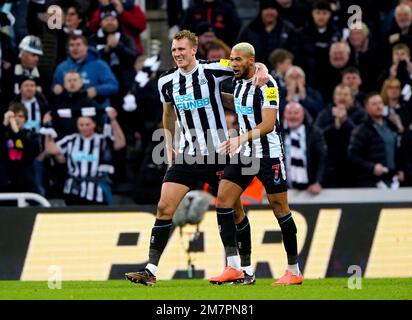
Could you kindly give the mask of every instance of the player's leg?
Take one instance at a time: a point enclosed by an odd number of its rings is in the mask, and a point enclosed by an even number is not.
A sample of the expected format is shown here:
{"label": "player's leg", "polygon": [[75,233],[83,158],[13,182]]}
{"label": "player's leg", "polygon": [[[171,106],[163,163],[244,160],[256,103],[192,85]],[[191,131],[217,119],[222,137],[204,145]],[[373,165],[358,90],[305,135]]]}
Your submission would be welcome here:
{"label": "player's leg", "polygon": [[243,282],[243,284],[255,284],[255,277],[252,265],[251,264],[251,238],[250,225],[249,220],[245,213],[241,200],[238,198],[234,206],[235,212],[235,216],[234,216],[236,227],[236,236],[237,248],[240,256],[241,264],[242,269],[245,275]]}
{"label": "player's leg", "polygon": [[287,255],[288,265],[287,269],[285,273],[278,282],[272,284],[274,285],[278,285],[301,284],[303,280],[302,274],[300,272],[298,264],[297,239],[296,235],[297,229],[289,207],[288,200],[286,182],[286,175],[284,163],[282,158],[268,158],[266,159],[262,159],[261,170],[258,175],[258,177],[265,187],[269,203],[281,229],[284,246]]}
{"label": "player's leg", "polygon": [[144,270],[136,272],[126,273],[126,278],[131,281],[137,283],[141,283],[147,285],[153,285],[156,281],[157,267],[161,256],[165,247],[166,247],[169,237],[172,224],[172,219],[175,211],[185,195],[190,189],[188,186],[182,184],[171,182],[166,182],[162,183],[161,196],[157,207],[156,220],[151,232],[149,254],[149,261]]}
{"label": "player's leg", "polygon": [[235,212],[235,205],[243,190],[240,186],[224,178],[219,184],[218,192],[216,202],[217,220],[219,229],[219,233],[224,247],[227,261],[227,267],[221,275],[208,279],[212,283],[221,283],[243,279],[244,276],[241,270],[240,258],[238,255],[236,240],[236,227],[234,218]]}

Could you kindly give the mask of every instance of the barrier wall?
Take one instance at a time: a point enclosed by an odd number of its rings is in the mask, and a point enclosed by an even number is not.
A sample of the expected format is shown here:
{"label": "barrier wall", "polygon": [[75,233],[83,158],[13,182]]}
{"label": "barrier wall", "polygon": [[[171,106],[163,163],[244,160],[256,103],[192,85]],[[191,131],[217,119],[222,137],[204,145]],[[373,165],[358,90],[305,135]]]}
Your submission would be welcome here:
{"label": "barrier wall", "polygon": [[[124,272],[136,270],[146,264],[151,228],[154,221],[154,206],[134,206],[136,207],[90,208],[0,208],[0,279],[46,280],[57,270],[62,273],[63,280],[102,280],[123,278]],[[318,197],[310,197],[305,193],[290,193],[291,205],[298,231],[299,262],[306,278],[347,277],[349,265],[360,266],[363,277],[412,277],[412,193],[410,188],[401,192],[351,189],[327,191]],[[220,273],[224,267],[224,254],[217,229],[215,211],[208,211],[198,227],[189,225],[182,228],[175,228],[160,263],[158,278],[163,279],[195,277],[206,278]],[[279,227],[270,209],[265,204],[247,208],[252,230],[252,260],[258,277],[280,277],[287,265]],[[194,269],[188,267],[189,256]]]}

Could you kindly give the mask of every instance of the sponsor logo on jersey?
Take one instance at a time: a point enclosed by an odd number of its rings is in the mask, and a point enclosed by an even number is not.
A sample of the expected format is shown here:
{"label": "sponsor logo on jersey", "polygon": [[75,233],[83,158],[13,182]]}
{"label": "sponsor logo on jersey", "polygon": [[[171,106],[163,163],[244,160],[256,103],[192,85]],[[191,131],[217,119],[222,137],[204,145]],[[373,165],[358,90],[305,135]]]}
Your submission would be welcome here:
{"label": "sponsor logo on jersey", "polygon": [[275,101],[277,102],[279,98],[278,93],[278,89],[274,87],[267,87],[269,88],[265,88],[265,96],[266,100],[271,101]]}
{"label": "sponsor logo on jersey", "polygon": [[191,110],[199,108],[203,108],[210,105],[210,99],[208,98],[196,99],[193,98],[192,94],[187,94],[185,95],[178,95],[175,97],[176,107],[179,111],[182,110]]}

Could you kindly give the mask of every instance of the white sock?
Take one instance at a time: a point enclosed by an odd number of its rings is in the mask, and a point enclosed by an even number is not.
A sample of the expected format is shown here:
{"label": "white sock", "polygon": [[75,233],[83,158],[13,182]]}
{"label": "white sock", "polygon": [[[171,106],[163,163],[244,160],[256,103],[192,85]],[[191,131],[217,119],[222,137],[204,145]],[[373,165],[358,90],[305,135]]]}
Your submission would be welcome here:
{"label": "white sock", "polygon": [[243,271],[245,271],[248,275],[252,276],[254,273],[253,269],[251,265],[243,267],[242,266]]}
{"label": "white sock", "polygon": [[157,266],[153,264],[149,264],[151,263],[147,264],[145,268],[149,270],[155,277],[157,273]]}
{"label": "white sock", "polygon": [[237,254],[236,256],[231,256],[227,257],[227,265],[232,267],[238,270],[241,270],[241,265],[240,258]]}
{"label": "white sock", "polygon": [[293,264],[295,265],[288,265],[288,268],[287,266],[288,271],[292,272],[295,276],[297,276],[301,273],[300,272],[298,264]]}

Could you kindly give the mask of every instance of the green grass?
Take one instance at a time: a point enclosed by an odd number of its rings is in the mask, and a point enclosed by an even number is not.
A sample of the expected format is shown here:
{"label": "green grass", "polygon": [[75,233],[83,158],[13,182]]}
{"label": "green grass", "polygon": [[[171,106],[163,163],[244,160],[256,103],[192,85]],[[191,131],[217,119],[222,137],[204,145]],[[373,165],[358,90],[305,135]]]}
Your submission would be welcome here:
{"label": "green grass", "polygon": [[149,287],[133,284],[125,280],[97,281],[68,281],[62,283],[62,289],[49,290],[46,282],[0,281],[0,299],[45,299],[49,300],[64,299],[84,300],[88,299],[107,300],[135,299],[142,300],[150,299],[157,300],[240,300],[245,299],[256,300],[293,299],[332,299],[344,300],[349,299],[353,300],[374,299],[412,299],[412,278],[382,279],[362,279],[362,290],[348,290],[348,278],[328,278],[317,280],[306,280],[302,286],[282,287],[271,287],[272,279],[258,279],[255,286],[223,286],[211,285],[205,280],[180,280],[158,281],[154,287]]}

